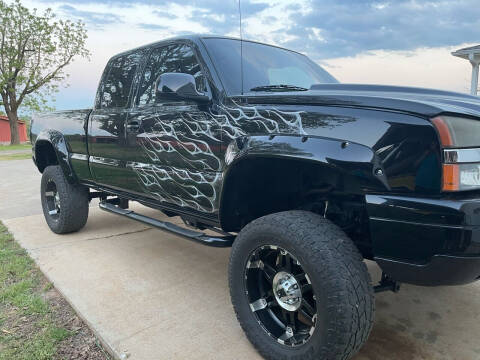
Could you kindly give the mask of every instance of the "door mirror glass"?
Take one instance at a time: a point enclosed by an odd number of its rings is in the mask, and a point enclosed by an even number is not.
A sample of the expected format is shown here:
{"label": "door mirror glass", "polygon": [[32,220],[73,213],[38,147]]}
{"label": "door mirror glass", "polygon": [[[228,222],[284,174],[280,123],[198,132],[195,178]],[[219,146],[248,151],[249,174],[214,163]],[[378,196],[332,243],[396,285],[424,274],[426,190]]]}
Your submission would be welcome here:
{"label": "door mirror glass", "polygon": [[201,93],[197,91],[195,79],[193,75],[185,73],[163,73],[157,78],[156,85],[156,91],[155,102],[157,103],[165,101],[170,101],[189,100],[199,102],[208,102],[210,99],[208,95]]}

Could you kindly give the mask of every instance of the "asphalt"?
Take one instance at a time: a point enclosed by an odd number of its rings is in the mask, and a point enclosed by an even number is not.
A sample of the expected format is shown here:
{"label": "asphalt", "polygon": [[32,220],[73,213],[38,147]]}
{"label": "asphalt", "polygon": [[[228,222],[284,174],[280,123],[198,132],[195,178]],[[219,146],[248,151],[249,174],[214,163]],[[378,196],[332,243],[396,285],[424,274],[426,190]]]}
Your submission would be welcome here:
{"label": "asphalt", "polygon": [[[48,228],[43,218],[38,196],[40,176],[29,160],[0,162],[0,217],[21,244],[31,255],[45,274],[118,359],[258,359],[258,355],[246,339],[235,318],[230,302],[227,283],[227,268],[230,250],[205,247],[108,213],[91,206],[87,226],[78,233],[67,235],[54,235]],[[381,293],[376,296],[376,319],[370,339],[354,360],[429,360],[433,359],[480,360],[480,283],[457,287],[426,288],[404,285],[399,293]],[[163,219],[159,212],[134,204],[134,210]],[[367,262],[373,278],[378,281],[380,274],[378,267],[372,262]]]}

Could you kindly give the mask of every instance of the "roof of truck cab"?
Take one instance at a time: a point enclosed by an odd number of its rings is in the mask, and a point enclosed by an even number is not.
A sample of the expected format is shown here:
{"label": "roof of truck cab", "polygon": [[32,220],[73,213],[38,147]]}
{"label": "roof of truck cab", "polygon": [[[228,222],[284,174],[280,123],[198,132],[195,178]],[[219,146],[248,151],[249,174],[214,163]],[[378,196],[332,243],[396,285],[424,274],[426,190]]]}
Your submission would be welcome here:
{"label": "roof of truck cab", "polygon": [[257,41],[247,39],[243,39],[232,37],[218,35],[206,34],[202,35],[198,34],[194,34],[190,35],[185,35],[167,38],[162,40],[150,43],[131,49],[115,54],[110,58],[113,58],[143,49],[153,47],[163,43],[176,41],[187,40],[197,43],[204,39],[212,38],[217,39],[225,39],[249,42],[254,43],[270,46],[289,51],[303,55],[305,55],[296,51],[275,45],[264,43]]}

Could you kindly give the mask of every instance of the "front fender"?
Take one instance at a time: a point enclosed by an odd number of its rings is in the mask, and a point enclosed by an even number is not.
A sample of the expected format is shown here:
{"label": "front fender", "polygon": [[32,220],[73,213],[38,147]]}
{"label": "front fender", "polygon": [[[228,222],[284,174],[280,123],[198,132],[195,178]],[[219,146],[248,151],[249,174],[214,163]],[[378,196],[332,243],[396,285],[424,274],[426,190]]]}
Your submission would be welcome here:
{"label": "front fender", "polygon": [[[342,188],[337,190],[346,194],[361,195],[372,192],[385,192],[390,190],[384,170],[378,157],[372,149],[367,146],[342,140],[313,136],[270,135],[272,136],[261,136],[241,137],[234,140],[229,144],[225,156],[225,166],[219,206],[220,214],[220,220],[223,225],[224,215],[233,212],[231,193],[238,192],[238,181],[249,181],[245,179],[235,179],[240,172],[234,171],[241,168],[245,163],[256,159],[285,159],[285,176],[294,179],[296,174],[289,172],[288,164],[292,164],[291,160],[312,164],[312,172],[320,171],[328,177],[344,179],[341,184]],[[242,175],[246,177],[256,176],[251,173]],[[284,176],[280,172],[277,176]]]}
{"label": "front fender", "polygon": [[36,165],[40,172],[43,172],[44,168],[38,161],[41,152],[43,147],[47,144],[52,147],[55,153],[58,164],[61,168],[68,182],[73,183],[77,181],[75,174],[70,163],[68,145],[63,135],[59,131],[53,130],[42,130],[38,135],[35,140],[34,149],[34,160]]}
{"label": "front fender", "polygon": [[352,176],[360,181],[364,190],[379,191],[390,190],[385,173],[380,160],[373,150],[365,145],[336,139],[314,136],[271,135],[272,136],[256,136],[237,138],[228,146],[225,159],[226,167],[224,173],[224,178],[226,182],[231,171],[239,162],[256,157],[293,159],[316,163]]}

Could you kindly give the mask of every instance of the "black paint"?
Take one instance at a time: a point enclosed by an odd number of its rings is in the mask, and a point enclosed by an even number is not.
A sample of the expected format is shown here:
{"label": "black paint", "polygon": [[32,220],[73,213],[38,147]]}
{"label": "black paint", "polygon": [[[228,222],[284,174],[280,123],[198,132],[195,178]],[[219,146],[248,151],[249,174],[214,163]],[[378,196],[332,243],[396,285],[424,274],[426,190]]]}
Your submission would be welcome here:
{"label": "black paint", "polygon": [[[440,114],[480,119],[480,102],[476,97],[444,91],[389,86],[338,84],[322,69],[302,55],[291,52],[296,61],[303,61],[327,83],[312,86],[308,91],[287,91],[283,88],[250,91],[240,94],[236,83],[225,83],[238,76],[233,70],[225,74],[221,69],[234,68],[233,63],[220,64],[233,57],[227,47],[223,55],[221,43],[229,40],[191,36],[156,43],[117,55],[109,61],[102,77],[93,110],[66,111],[36,116],[32,126],[32,140],[36,162],[41,172],[49,162],[46,152],[52,150],[70,182],[79,181],[98,190],[106,191],[207,224],[223,227],[227,231],[237,231],[250,220],[273,211],[306,208],[326,216],[344,229],[357,244],[365,257],[424,266],[437,256],[467,256],[480,258],[480,194],[476,192],[445,194],[441,192],[441,149],[436,131],[429,119]],[[260,85],[250,70],[246,84]],[[280,49],[267,46],[269,57]],[[252,48],[260,52],[264,45],[252,43]],[[255,65],[247,61],[246,71]],[[328,199],[328,209],[321,206]],[[258,73],[265,77],[265,71],[259,69]]]}

